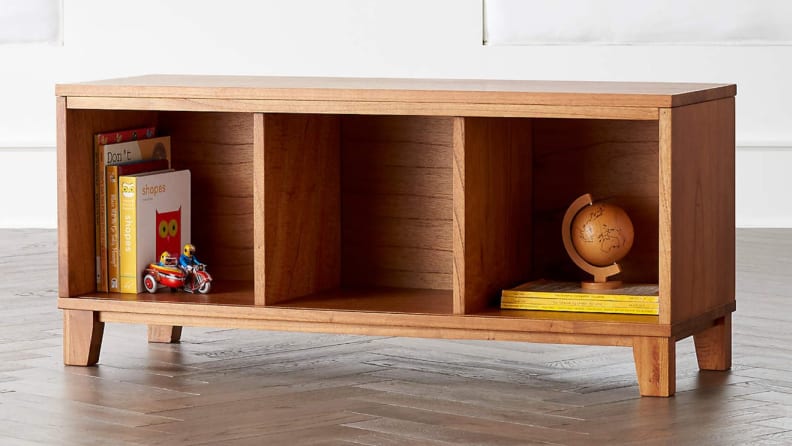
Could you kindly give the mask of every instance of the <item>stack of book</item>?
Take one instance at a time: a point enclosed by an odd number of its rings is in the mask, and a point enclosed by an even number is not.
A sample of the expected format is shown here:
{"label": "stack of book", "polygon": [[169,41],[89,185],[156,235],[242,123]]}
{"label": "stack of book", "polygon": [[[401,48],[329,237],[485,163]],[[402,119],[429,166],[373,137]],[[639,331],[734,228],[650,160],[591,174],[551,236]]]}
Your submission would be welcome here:
{"label": "stack of book", "polygon": [[582,289],[579,282],[560,282],[544,280],[538,280],[525,283],[514,288],[503,290],[501,296],[501,309],[508,309],[556,311],[659,315],[659,299],[658,286],[651,284],[625,284],[622,288],[611,290],[598,290],[594,291]]}
{"label": "stack of book", "polygon": [[[179,197],[163,204],[173,192],[148,194],[146,202],[153,205],[160,214],[140,218],[149,218],[153,223],[138,223],[138,216],[132,216],[135,220],[131,221],[130,216],[122,213],[121,205],[124,200],[143,196],[137,193],[130,195],[133,190],[129,188],[121,190],[122,178],[133,178],[157,174],[173,175],[177,173],[170,170],[171,145],[169,136],[156,137],[156,127],[150,126],[94,134],[95,223],[96,275],[97,292],[139,292],[138,287],[129,285],[122,289],[121,271],[123,267],[122,240],[127,248],[134,248],[135,252],[141,252],[141,256],[134,256],[133,264],[137,264],[138,258],[154,262],[159,254],[154,252],[155,248],[143,251],[144,247],[152,244],[159,233],[151,229],[151,237],[137,237],[129,229],[146,228],[155,224],[154,219],[164,215],[163,211],[170,211],[174,201],[179,203],[173,210],[180,210],[179,228],[166,231],[166,237],[173,232],[186,235],[186,243],[189,239],[189,175],[187,175],[186,198],[183,185]],[[178,255],[180,250],[173,242],[173,254]],[[183,201],[187,202],[186,212],[179,207]],[[159,182],[154,186],[162,184],[162,177]],[[125,181],[131,185],[134,180]],[[124,218],[127,225],[121,225]],[[183,245],[180,236],[178,242]]]}

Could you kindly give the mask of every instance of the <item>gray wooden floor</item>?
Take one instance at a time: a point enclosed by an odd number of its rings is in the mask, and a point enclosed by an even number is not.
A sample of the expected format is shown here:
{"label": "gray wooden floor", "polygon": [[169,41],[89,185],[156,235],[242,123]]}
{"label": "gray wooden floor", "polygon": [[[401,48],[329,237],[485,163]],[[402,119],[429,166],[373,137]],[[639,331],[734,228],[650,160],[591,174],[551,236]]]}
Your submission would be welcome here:
{"label": "gray wooden floor", "polygon": [[629,348],[410,339],[186,328],[180,345],[147,344],[145,326],[108,324],[98,368],[64,367],[61,362],[61,314],[56,308],[56,243],[54,230],[0,230],[0,444],[128,444],[321,445],[474,444],[497,445],[556,444],[792,444],[792,313],[792,230],[738,230],[738,309],[734,317],[734,366],[731,372],[698,372],[691,338],[677,343],[677,395],[671,399],[639,398],[632,355]]}

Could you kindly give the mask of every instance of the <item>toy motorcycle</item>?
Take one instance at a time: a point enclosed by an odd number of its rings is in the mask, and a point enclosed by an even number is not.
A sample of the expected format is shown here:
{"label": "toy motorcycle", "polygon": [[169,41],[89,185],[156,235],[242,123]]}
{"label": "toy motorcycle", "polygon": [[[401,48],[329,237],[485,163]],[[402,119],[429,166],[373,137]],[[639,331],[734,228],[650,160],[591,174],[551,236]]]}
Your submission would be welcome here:
{"label": "toy motorcycle", "polygon": [[183,268],[172,265],[163,265],[156,263],[151,263],[145,270],[143,274],[143,284],[145,289],[150,293],[156,293],[159,288],[169,288],[174,292],[180,289],[190,293],[197,292],[201,294],[207,294],[211,288],[212,277],[206,270],[204,264],[200,264],[187,268]]}

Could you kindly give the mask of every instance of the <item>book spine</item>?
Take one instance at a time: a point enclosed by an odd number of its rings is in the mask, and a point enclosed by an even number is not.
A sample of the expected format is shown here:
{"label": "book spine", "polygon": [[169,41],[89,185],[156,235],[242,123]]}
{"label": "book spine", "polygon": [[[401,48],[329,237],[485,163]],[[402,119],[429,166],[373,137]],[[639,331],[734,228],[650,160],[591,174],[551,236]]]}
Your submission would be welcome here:
{"label": "book spine", "polygon": [[104,245],[104,233],[103,222],[105,209],[104,196],[104,164],[103,153],[100,135],[96,135],[94,139],[94,167],[95,171],[94,180],[94,188],[95,236],[95,246],[96,288],[98,292],[108,292],[107,281],[106,253]]}
{"label": "book spine", "polygon": [[110,144],[152,138],[156,132],[156,127],[144,127],[120,131],[99,133],[94,136],[94,178],[95,188],[94,192],[95,204],[95,243],[97,291],[102,292],[109,292],[109,263],[107,228],[107,197],[105,179],[106,179],[105,168],[108,164],[105,155],[104,146]]}
{"label": "book spine", "polygon": [[616,301],[633,302],[658,303],[659,299],[658,296],[635,295],[617,294],[598,294],[580,293],[525,291],[507,290],[503,290],[501,294],[503,298],[523,298],[546,299],[584,299],[592,301]]}
{"label": "book spine", "polygon": [[119,227],[120,255],[119,264],[120,268],[119,283],[119,292],[124,293],[139,293],[138,286],[140,281],[137,274],[137,181],[135,177],[121,176],[119,180]]}
{"label": "book spine", "polygon": [[119,249],[120,245],[119,232],[119,209],[118,166],[107,166],[106,176],[107,202],[108,222],[107,236],[108,242],[108,290],[111,292],[120,292],[120,254]]}
{"label": "book spine", "polygon": [[593,304],[590,302],[580,302],[559,300],[541,299],[536,300],[501,301],[501,309],[541,310],[546,311],[583,312],[612,313],[631,314],[657,315],[659,312],[659,307],[655,304],[640,304],[636,303],[631,305],[624,302],[616,302]]}

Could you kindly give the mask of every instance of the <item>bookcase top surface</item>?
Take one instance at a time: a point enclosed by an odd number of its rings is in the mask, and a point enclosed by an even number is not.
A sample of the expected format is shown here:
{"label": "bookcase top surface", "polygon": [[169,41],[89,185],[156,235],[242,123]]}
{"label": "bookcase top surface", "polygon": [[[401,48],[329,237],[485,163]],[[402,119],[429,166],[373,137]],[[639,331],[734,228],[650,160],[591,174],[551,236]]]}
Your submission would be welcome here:
{"label": "bookcase top surface", "polygon": [[147,75],[142,76],[69,84],[56,85],[56,96],[154,98],[195,98],[239,100],[261,100],[362,101],[389,102],[517,104],[572,106],[659,107],[672,107],[713,100],[736,95],[736,84],[558,81],[444,79],[291,77],[177,75]]}

